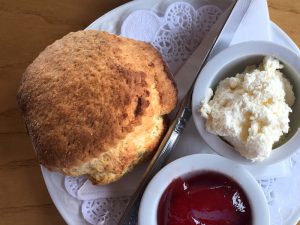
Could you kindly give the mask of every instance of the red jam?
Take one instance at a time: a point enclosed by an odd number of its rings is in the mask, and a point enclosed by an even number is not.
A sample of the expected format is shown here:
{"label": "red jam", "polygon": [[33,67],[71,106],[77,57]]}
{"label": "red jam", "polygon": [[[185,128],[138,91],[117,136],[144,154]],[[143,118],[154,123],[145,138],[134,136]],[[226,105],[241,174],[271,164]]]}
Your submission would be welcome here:
{"label": "red jam", "polygon": [[240,186],[235,181],[228,177],[219,173],[213,172],[205,172],[200,174],[185,178],[178,178],[171,183],[164,192],[160,200],[158,210],[158,225],[251,225],[252,223],[251,209],[246,195]]}

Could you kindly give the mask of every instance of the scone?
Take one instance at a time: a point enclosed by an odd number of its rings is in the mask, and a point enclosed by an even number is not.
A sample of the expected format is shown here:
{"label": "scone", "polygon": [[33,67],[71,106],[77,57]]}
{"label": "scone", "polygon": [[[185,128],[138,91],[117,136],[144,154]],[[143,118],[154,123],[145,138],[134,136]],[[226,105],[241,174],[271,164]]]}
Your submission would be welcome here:
{"label": "scone", "polygon": [[169,113],[176,106],[177,98],[177,91],[173,80],[161,56],[150,44],[121,37],[104,32],[88,30],[71,33],[47,47],[34,61],[27,69],[23,75],[17,97],[20,109],[35,150],[41,164],[52,170],[62,172],[67,175],[88,175],[95,183],[106,184],[118,180],[141,160],[155,150],[166,130],[164,115]]}

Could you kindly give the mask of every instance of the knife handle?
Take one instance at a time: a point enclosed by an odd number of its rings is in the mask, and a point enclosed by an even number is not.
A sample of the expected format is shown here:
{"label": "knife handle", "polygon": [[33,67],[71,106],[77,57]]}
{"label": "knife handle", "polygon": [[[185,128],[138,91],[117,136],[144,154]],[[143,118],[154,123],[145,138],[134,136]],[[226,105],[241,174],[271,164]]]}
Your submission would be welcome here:
{"label": "knife handle", "polygon": [[142,178],[137,189],[132,196],[129,202],[123,215],[118,224],[119,225],[136,225],[138,221],[138,211],[142,195],[147,185],[155,174],[160,170],[165,163],[168,155],[172,150],[175,146],[186,125],[186,124],[191,116],[191,106],[192,88],[185,97],[181,103],[180,107],[177,113],[175,118],[169,127],[167,132],[158,148],[157,152],[153,157]]}

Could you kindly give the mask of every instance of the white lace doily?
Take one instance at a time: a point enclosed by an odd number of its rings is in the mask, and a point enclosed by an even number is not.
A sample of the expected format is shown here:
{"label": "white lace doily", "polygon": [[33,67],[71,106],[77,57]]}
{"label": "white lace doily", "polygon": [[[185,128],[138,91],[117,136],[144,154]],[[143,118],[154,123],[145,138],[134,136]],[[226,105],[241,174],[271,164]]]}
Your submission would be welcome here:
{"label": "white lace doily", "polygon": [[[161,17],[152,11],[144,10],[135,11],[126,18],[121,27],[121,35],[135,39],[150,42],[161,52],[171,71],[174,74],[202,40],[204,36],[222,13],[221,9],[213,5],[204,5],[197,9],[185,2],[177,2],[172,4],[165,10],[165,14]],[[103,195],[99,194],[104,188],[100,186],[93,186],[87,181],[85,177],[65,177],[65,187],[69,194],[78,199],[82,200],[82,214],[85,220],[91,224],[112,225],[117,224],[118,220],[125,208],[130,195],[135,187],[130,190],[123,191],[122,185],[118,185],[121,191],[118,192],[118,187],[112,187],[117,190],[110,196],[106,189]],[[290,160],[292,168],[291,176],[284,178],[275,178],[258,180],[266,196],[270,208],[271,220],[271,225],[282,225],[283,217],[295,207],[300,205],[300,196],[296,197],[300,189],[300,176],[298,172],[300,168],[300,155],[298,151]],[[108,197],[95,199],[95,196],[106,196],[106,193]]]}
{"label": "white lace doily", "polygon": [[129,15],[123,23],[121,29],[121,35],[127,37],[152,43],[160,52],[163,56],[165,61],[168,65],[172,73],[175,74],[178,69],[193,51],[200,43],[205,35],[216,21],[223,11],[214,5],[206,5],[196,9],[188,3],[182,2],[174,3],[167,8],[164,17],[159,17],[151,11],[141,10],[136,11]]}

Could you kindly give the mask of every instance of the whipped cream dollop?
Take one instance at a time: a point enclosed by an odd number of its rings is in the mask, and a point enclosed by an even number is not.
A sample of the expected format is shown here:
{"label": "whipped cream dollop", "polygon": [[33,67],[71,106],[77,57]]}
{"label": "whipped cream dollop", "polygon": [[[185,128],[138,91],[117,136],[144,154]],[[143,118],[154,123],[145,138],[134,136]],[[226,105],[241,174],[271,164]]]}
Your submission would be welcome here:
{"label": "whipped cream dollop", "polygon": [[261,161],[270,156],[273,144],[278,141],[283,134],[289,132],[289,113],[292,112],[291,106],[294,104],[295,98],[292,86],[285,76],[280,70],[284,66],[276,59],[267,55],[259,66],[250,66],[246,68],[244,72],[220,81],[217,87],[214,96],[212,89],[208,89],[205,99],[202,100],[200,110],[202,117],[206,119],[206,128],[208,132],[218,135],[222,137],[234,146],[235,150],[239,152],[244,157],[253,161]]}

